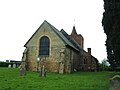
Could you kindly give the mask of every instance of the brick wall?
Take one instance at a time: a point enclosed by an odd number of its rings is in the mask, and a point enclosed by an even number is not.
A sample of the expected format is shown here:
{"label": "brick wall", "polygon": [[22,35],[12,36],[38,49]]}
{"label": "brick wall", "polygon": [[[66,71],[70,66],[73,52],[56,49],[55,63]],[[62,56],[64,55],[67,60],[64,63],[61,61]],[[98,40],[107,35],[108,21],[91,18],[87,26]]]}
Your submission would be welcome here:
{"label": "brick wall", "polygon": [[82,47],[80,48],[84,48],[84,39],[82,35],[81,34],[77,34],[75,27],[74,25],[73,30],[70,36]]}

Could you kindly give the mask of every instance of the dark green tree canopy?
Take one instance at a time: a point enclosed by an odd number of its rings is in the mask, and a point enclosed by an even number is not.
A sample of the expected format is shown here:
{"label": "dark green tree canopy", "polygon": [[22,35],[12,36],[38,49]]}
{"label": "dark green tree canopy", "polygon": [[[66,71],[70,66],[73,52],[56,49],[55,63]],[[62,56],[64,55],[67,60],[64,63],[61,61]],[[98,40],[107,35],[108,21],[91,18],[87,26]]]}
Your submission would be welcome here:
{"label": "dark green tree canopy", "polygon": [[120,67],[120,0],[104,0],[104,8],[105,12],[103,14],[103,18],[102,23],[104,30],[104,31],[107,36],[106,44],[108,59],[108,61],[113,69],[116,67]]}

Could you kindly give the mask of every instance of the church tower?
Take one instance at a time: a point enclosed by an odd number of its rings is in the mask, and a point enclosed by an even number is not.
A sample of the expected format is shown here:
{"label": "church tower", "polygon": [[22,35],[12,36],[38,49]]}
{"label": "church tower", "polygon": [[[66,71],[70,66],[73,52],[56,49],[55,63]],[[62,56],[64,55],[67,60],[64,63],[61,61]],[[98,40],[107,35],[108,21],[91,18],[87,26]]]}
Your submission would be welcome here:
{"label": "church tower", "polygon": [[71,35],[70,35],[81,47],[82,48],[84,49],[84,39],[82,35],[81,34],[77,34],[75,26],[73,26],[73,29]]}

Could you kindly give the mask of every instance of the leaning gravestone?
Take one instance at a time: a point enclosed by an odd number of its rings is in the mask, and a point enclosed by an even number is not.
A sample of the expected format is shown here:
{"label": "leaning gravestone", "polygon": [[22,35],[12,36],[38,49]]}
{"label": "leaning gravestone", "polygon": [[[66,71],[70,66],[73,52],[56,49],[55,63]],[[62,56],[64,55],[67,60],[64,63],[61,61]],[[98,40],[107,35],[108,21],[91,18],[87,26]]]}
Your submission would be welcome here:
{"label": "leaning gravestone", "polygon": [[120,75],[115,75],[110,81],[110,86],[109,90],[120,90]]}

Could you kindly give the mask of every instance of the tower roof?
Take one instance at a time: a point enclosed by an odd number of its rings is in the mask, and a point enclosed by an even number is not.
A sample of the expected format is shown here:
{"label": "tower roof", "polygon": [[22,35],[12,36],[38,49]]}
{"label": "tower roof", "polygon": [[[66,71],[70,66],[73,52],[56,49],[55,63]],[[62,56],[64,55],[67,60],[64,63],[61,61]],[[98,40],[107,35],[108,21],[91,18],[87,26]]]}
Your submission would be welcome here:
{"label": "tower roof", "polygon": [[73,26],[73,29],[71,35],[73,35],[77,34],[75,26]]}

